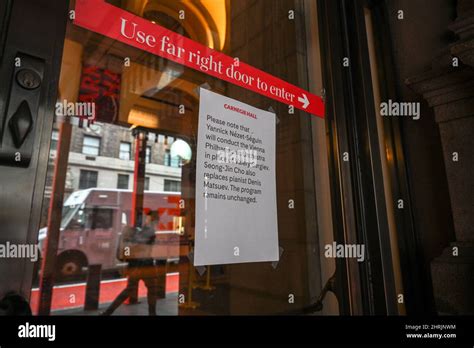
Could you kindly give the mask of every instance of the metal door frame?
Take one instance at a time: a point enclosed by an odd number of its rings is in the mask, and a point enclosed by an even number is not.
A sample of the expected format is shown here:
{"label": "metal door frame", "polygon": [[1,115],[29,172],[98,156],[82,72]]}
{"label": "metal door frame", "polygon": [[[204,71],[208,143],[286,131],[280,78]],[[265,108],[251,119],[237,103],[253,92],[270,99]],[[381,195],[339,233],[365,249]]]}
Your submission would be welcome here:
{"label": "metal door frame", "polygon": [[[0,3],[0,78],[3,82],[0,86],[0,121],[4,122],[8,108],[8,102],[14,82],[13,75],[15,58],[21,53],[34,57],[42,61],[45,75],[39,88],[40,96],[38,110],[31,110],[34,126],[27,137],[34,137],[34,144],[29,165],[25,167],[0,164],[0,242],[3,243],[36,244],[37,240],[49,155],[49,151],[56,100],[58,92],[59,78],[68,13],[69,0],[7,0]],[[29,300],[32,282],[34,264],[28,259],[3,259],[0,263],[0,298],[11,291],[21,294],[25,298]]]}
{"label": "metal door frame", "polygon": [[[318,0],[323,70],[323,76],[326,92],[328,146],[330,162],[331,193],[335,242],[347,244],[361,243],[366,246],[366,261],[360,264],[347,260],[340,259],[336,261],[336,287],[340,294],[339,299],[340,314],[390,315],[398,313],[396,300],[395,283],[392,259],[379,144],[373,99],[373,95],[363,8],[365,4],[364,0]],[[349,57],[349,66],[343,66],[343,60]],[[344,162],[343,155],[348,154],[349,160]]]}

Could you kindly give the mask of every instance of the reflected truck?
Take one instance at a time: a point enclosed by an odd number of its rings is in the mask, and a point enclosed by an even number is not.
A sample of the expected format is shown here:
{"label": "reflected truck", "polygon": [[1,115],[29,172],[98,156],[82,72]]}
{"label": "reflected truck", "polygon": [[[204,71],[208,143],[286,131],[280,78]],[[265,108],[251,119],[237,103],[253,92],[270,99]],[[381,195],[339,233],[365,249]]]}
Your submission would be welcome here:
{"label": "reflected truck", "polygon": [[[118,270],[127,263],[117,259],[117,250],[122,232],[126,226],[130,226],[131,220],[132,190],[102,189],[93,188],[74,192],[66,200],[63,207],[57,258],[56,274],[61,278],[65,278],[82,274],[84,269],[89,265],[101,265],[103,271],[109,271]],[[143,204],[144,210],[150,209],[158,211],[160,217],[155,242],[152,248],[152,257],[157,260],[165,260],[169,262],[179,262],[180,237],[184,234],[183,219],[180,215],[180,193],[171,192],[145,191]],[[47,235],[47,226],[39,230],[39,243],[41,252],[43,256]]]}

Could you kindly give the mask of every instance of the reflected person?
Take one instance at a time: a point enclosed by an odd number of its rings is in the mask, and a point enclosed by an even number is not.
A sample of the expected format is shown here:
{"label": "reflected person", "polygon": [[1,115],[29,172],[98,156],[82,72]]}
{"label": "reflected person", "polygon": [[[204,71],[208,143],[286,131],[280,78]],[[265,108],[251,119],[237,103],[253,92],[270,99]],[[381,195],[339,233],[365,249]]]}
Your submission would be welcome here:
{"label": "reflected person", "polygon": [[147,211],[145,214],[145,221],[142,228],[131,228],[127,226],[124,230],[122,236],[124,241],[132,244],[131,251],[132,258],[128,259],[128,265],[126,269],[126,273],[128,277],[127,287],[123,290],[101,315],[110,315],[128,298],[132,299],[138,290],[139,281],[143,280],[147,288],[147,295],[149,315],[156,315],[156,305],[158,294],[158,273],[151,254],[153,245],[155,241],[155,230],[160,217],[156,211]]}

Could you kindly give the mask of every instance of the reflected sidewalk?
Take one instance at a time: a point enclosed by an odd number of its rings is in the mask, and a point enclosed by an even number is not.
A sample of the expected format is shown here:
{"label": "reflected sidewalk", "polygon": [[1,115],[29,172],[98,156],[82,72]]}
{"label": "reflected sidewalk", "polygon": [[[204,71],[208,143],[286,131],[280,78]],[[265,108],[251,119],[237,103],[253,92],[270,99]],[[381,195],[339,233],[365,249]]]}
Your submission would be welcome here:
{"label": "reflected sidewalk", "polygon": [[[140,297],[139,303],[130,305],[126,304],[121,305],[113,314],[115,316],[148,316],[148,306],[146,297]],[[167,298],[158,300],[156,307],[158,316],[174,316],[178,315],[178,293],[174,293],[172,294],[167,294]],[[53,311],[52,315],[66,315],[89,316],[96,316],[107,308],[110,303],[104,303],[100,305],[98,310],[90,310],[86,311],[82,308],[77,308]]]}

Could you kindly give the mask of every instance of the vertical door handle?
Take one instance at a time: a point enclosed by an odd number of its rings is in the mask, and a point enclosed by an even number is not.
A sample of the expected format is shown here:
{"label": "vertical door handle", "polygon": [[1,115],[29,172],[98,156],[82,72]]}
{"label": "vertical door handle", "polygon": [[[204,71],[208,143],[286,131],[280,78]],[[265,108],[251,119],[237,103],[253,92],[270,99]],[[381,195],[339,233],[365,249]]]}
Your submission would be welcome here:
{"label": "vertical door handle", "polygon": [[31,110],[27,102],[23,100],[17,110],[10,119],[9,124],[12,139],[14,144],[16,148],[20,149],[32,127],[33,122]]}
{"label": "vertical door handle", "polygon": [[4,114],[0,116],[0,165],[4,165],[22,167],[28,167],[34,150],[35,132],[36,125],[38,124],[38,114],[40,102],[42,81],[44,76],[44,61],[38,58],[23,54],[18,54],[14,62],[12,62],[12,76],[10,86],[10,93]]}

